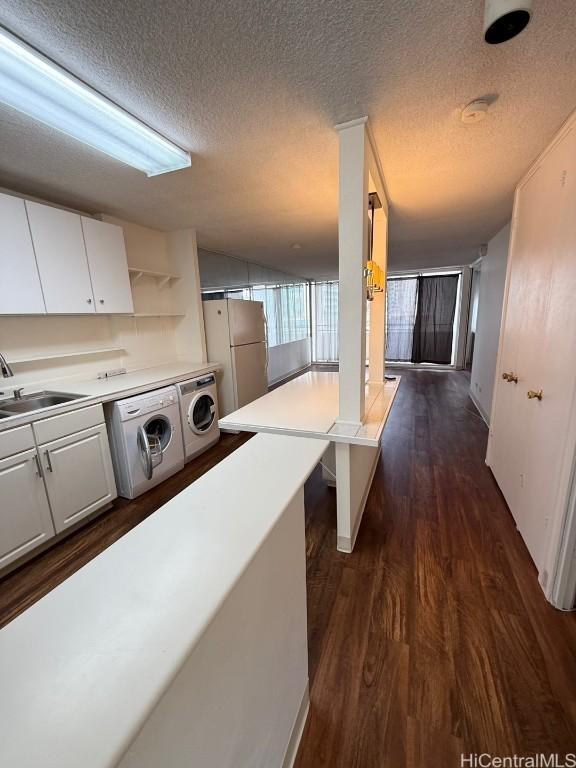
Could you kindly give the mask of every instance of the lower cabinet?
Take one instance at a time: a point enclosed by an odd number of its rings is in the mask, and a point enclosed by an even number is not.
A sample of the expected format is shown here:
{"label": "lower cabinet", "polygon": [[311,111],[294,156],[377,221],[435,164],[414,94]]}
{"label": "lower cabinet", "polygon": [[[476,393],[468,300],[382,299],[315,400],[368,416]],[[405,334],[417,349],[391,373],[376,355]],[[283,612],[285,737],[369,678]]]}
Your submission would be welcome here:
{"label": "lower cabinet", "polygon": [[0,461],[0,568],[7,565],[54,536],[55,532],[35,447]]}
{"label": "lower cabinet", "polygon": [[39,446],[39,450],[56,532],[62,531],[111,501],[117,496],[105,423],[85,430]]}
{"label": "lower cabinet", "polygon": [[36,423],[0,432],[0,570],[99,509],[108,505],[117,495],[102,405],[94,405],[41,420]]}

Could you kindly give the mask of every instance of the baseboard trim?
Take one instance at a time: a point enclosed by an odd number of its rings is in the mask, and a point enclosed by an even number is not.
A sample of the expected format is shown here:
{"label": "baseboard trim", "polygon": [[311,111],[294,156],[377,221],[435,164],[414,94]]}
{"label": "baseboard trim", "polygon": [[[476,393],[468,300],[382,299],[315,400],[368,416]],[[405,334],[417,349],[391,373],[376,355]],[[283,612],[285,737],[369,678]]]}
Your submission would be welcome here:
{"label": "baseboard trim", "polygon": [[307,680],[297,715],[294,722],[282,766],[282,768],[293,768],[304,729],[307,720],[309,709],[309,684]]}
{"label": "baseboard trim", "polygon": [[337,550],[347,554],[351,554],[355,546],[356,540],[362,520],[365,508],[373,481],[377,466],[381,453],[381,446],[379,446],[376,454],[368,481],[365,487],[358,515],[350,538],[341,536],[337,536]]}
{"label": "baseboard trim", "polygon": [[490,426],[488,417],[484,412],[477,399],[470,389],[469,395],[476,409],[483,420],[488,427]]}

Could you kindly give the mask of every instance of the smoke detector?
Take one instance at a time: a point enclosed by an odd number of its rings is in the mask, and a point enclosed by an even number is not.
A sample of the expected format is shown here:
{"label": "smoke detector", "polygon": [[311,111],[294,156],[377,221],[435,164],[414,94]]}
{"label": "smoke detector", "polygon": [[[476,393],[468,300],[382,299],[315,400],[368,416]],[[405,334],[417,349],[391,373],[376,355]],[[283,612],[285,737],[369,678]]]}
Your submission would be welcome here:
{"label": "smoke detector", "polygon": [[489,108],[489,105],[487,101],[483,99],[479,99],[471,102],[462,109],[460,117],[462,122],[465,124],[471,124],[480,122],[485,118]]}

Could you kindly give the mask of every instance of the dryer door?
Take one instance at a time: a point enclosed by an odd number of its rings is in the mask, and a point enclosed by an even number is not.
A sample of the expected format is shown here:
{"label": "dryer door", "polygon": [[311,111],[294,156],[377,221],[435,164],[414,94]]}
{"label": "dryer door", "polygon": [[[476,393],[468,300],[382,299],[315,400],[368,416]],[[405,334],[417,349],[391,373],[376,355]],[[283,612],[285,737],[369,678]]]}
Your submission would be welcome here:
{"label": "dryer door", "polygon": [[216,404],[214,399],[210,393],[200,391],[192,400],[189,406],[187,416],[187,420],[190,427],[193,432],[198,435],[204,435],[212,426],[216,418]]}

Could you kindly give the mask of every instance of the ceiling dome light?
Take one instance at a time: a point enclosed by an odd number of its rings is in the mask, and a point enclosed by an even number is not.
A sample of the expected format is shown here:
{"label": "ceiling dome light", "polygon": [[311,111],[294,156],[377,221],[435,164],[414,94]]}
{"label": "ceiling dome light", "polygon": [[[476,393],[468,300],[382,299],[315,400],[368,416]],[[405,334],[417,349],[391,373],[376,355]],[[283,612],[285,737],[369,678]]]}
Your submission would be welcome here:
{"label": "ceiling dome light", "polygon": [[531,15],[532,0],[485,0],[484,31],[484,40],[490,44],[500,44],[513,38],[523,31],[530,21]]}
{"label": "ceiling dome light", "polygon": [[296,242],[291,245],[291,248],[294,250],[300,250],[302,249],[302,245],[300,243]]}
{"label": "ceiling dome light", "polygon": [[462,109],[460,117],[462,122],[465,124],[470,124],[477,123],[485,119],[488,111],[489,105],[487,101],[483,99],[479,99],[471,102]]}

